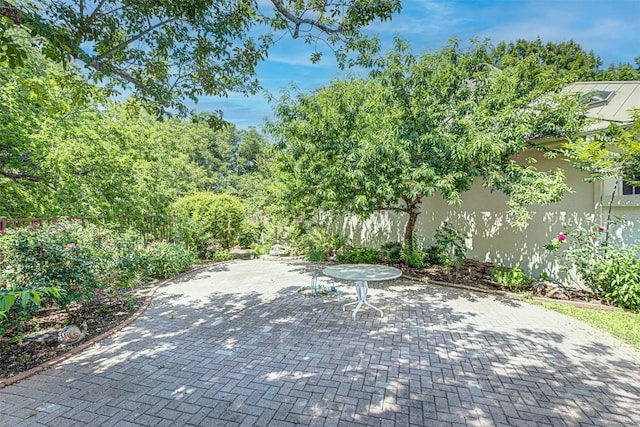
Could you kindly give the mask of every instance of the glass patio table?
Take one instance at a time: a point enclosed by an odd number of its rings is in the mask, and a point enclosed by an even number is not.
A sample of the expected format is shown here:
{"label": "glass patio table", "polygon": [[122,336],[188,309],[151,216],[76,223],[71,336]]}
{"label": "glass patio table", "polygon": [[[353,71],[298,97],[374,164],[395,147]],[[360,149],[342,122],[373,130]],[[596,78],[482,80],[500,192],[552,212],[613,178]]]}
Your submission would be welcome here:
{"label": "glass patio table", "polygon": [[368,282],[373,281],[383,281],[395,279],[402,275],[402,271],[396,268],[382,265],[366,264],[344,264],[326,267],[323,271],[324,275],[334,278],[356,282],[356,292],[357,300],[343,305],[343,312],[347,306],[356,304],[356,308],[353,310],[352,319],[355,320],[356,314],[363,304],[379,312],[381,316],[384,316],[384,312],[367,301],[368,287]]}

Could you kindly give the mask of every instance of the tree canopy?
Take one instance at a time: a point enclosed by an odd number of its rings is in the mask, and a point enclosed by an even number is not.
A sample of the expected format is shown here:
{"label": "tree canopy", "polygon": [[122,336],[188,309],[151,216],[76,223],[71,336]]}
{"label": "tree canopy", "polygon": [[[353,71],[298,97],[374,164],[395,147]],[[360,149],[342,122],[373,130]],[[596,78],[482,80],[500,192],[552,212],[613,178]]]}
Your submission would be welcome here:
{"label": "tree canopy", "polygon": [[[305,43],[331,47],[341,65],[368,63],[378,48],[377,40],[362,35],[361,28],[378,19],[387,20],[400,9],[400,0],[341,0],[334,2],[311,0],[278,0],[262,1],[214,0],[175,1],[167,0],[70,0],[17,0],[12,2],[0,1],[0,61],[15,66],[23,64],[27,56],[23,44],[9,29],[16,26],[27,29],[36,45],[49,57],[59,62],[77,61],[85,65],[89,77],[115,92],[125,87],[131,90],[137,101],[160,113],[170,110],[187,111],[185,103],[204,95],[226,96],[229,92],[256,93],[260,87],[255,74],[256,64],[267,57],[270,47],[285,35],[304,39]],[[323,49],[316,48],[311,57],[311,61],[319,61]]]}
{"label": "tree canopy", "polygon": [[531,160],[516,162],[513,157],[528,148],[538,148],[532,141],[541,136],[572,136],[582,127],[582,106],[577,98],[560,94],[561,83],[550,77],[545,66],[528,56],[501,70],[491,65],[491,46],[486,43],[474,43],[465,50],[453,42],[437,52],[414,56],[404,42],[397,40],[395,50],[388,55],[381,68],[366,79],[354,78],[334,83],[313,93],[283,96],[276,110],[276,120],[268,127],[278,142],[282,198],[294,214],[309,215],[315,207],[334,213],[352,213],[365,217],[377,210],[393,210],[407,213],[409,218],[405,232],[405,244],[410,246],[414,227],[424,197],[440,194],[450,203],[459,203],[461,194],[480,178],[488,188],[501,191],[510,196],[509,204],[514,223],[523,224],[528,218],[527,204],[558,202],[566,188],[561,170],[542,172],[536,169]]}
{"label": "tree canopy", "polygon": [[602,59],[592,51],[585,51],[579,44],[572,40],[561,42],[543,42],[539,37],[534,40],[519,39],[511,42],[499,42],[492,51],[492,64],[500,68],[505,68],[526,59],[546,66],[548,72],[552,73],[554,78],[565,83],[570,83],[578,81],[631,80],[640,80],[640,56],[635,59],[635,67],[631,64],[611,64],[606,68],[602,68],[603,64]]}
{"label": "tree canopy", "polygon": [[0,216],[99,216],[114,218],[125,214],[135,216],[167,213],[172,202],[178,198],[197,191],[230,191],[239,186],[240,176],[249,177],[259,172],[268,143],[255,129],[238,130],[232,125],[216,131],[205,123],[174,118],[158,121],[148,113],[131,111],[118,102],[110,102],[101,97],[100,89],[84,81],[71,67],[67,69],[45,57],[36,49],[28,48],[28,59],[22,67],[12,68],[0,64],[0,146]]}

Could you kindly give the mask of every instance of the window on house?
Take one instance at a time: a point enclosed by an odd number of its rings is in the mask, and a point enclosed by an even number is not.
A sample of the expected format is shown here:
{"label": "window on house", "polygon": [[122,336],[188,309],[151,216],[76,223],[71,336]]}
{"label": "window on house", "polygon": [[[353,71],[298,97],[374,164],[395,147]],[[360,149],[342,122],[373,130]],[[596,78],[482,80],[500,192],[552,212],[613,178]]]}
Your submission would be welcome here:
{"label": "window on house", "polygon": [[[623,195],[640,195],[640,186],[633,186],[635,185],[626,181],[623,181],[623,185],[622,192]],[[636,181],[640,182],[640,176],[635,176],[632,181]]]}

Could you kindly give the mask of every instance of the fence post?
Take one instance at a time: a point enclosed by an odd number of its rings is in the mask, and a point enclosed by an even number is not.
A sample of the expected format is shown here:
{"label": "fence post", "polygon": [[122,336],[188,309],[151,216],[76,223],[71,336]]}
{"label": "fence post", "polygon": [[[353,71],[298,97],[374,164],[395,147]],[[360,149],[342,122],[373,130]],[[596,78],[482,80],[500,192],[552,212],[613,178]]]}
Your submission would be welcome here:
{"label": "fence post", "polygon": [[0,217],[0,233],[2,233],[6,230],[7,226],[7,218],[5,217]]}

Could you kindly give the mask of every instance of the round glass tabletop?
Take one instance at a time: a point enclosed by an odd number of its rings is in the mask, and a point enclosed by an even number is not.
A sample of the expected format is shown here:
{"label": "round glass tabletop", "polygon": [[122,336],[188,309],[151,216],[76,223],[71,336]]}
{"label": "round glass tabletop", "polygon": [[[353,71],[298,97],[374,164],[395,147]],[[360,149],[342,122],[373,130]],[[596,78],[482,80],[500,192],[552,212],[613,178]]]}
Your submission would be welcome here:
{"label": "round glass tabletop", "polygon": [[394,267],[371,264],[342,264],[327,267],[323,270],[323,274],[334,278],[355,281],[380,281],[396,279],[402,275],[402,271]]}

